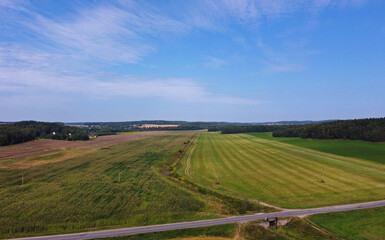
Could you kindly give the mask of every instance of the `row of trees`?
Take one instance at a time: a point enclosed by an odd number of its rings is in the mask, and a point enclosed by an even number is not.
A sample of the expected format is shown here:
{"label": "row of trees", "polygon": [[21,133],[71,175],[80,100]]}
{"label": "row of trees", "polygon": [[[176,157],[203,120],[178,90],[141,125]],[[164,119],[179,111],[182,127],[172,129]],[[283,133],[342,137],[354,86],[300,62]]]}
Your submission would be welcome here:
{"label": "row of trees", "polygon": [[[170,131],[175,130],[196,130],[209,129],[209,131],[218,131],[225,126],[230,125],[246,125],[238,123],[214,122],[198,122],[176,121],[152,120],[144,120],[142,121],[137,121],[115,122],[98,122],[72,123],[70,124],[87,126],[91,132],[98,136],[116,134],[120,132],[141,131],[151,131],[166,130]],[[145,124],[166,125],[180,125],[177,127],[170,127],[148,128],[140,128],[138,127]]]}
{"label": "row of trees", "polygon": [[15,144],[30,141],[39,138],[52,139],[67,140],[71,141],[76,140],[89,140],[88,132],[86,130],[75,127],[70,126],[66,126],[61,123],[35,122],[37,121],[23,121],[10,124],[0,125],[0,146]]}
{"label": "row of trees", "polygon": [[[69,124],[78,125],[82,125],[88,127],[90,132],[97,136],[108,135],[116,134],[120,132],[141,131],[171,130],[197,130],[208,129],[208,131],[220,131],[225,128],[224,132],[228,133],[245,132],[250,132],[255,131],[255,127],[259,131],[272,131],[279,128],[283,126],[298,124],[311,124],[315,122],[311,121],[287,121],[279,122],[273,125],[269,122],[263,123],[247,123],[225,122],[198,122],[176,121],[154,120],[142,120],[140,121],[109,122],[75,122]],[[180,125],[177,127],[171,127],[149,128],[148,129],[140,128],[138,127],[145,124],[166,125]]]}
{"label": "row of trees", "polygon": [[273,131],[273,137],[299,137],[303,138],[326,139],[341,139],[360,140],[376,142],[385,141],[385,118],[372,118],[370,119],[344,120],[334,121],[320,124],[306,125],[299,125]]}

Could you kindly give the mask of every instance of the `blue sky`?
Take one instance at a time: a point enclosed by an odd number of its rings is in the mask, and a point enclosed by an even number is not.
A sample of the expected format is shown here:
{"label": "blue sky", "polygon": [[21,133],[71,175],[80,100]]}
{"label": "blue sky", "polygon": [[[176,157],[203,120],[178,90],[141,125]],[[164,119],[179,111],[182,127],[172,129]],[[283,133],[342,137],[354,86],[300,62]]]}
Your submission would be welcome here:
{"label": "blue sky", "polygon": [[319,0],[285,0],[181,1],[116,1],[0,0],[0,121],[36,120],[69,122],[74,121],[118,121],[150,119],[253,122],[291,120],[347,119],[385,116],[385,1],[343,0],[339,1]]}

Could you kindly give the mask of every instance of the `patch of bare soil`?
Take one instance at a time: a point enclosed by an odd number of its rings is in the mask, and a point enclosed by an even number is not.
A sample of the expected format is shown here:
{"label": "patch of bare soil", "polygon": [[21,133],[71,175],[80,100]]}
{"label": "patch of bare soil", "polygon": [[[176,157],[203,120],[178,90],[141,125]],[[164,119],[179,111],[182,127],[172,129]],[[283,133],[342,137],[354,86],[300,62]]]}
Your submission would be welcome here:
{"label": "patch of bare soil", "polygon": [[97,138],[93,140],[85,141],[75,141],[53,140],[49,139],[45,140],[37,140],[19,144],[8,146],[4,146],[0,147],[0,161],[8,160],[17,159],[40,155],[54,152],[74,149],[79,148],[85,148],[89,150],[96,149],[113,145],[126,142],[138,140],[149,137],[165,134],[167,131],[152,131],[148,132],[141,132],[134,134],[111,135],[107,136],[102,136]]}

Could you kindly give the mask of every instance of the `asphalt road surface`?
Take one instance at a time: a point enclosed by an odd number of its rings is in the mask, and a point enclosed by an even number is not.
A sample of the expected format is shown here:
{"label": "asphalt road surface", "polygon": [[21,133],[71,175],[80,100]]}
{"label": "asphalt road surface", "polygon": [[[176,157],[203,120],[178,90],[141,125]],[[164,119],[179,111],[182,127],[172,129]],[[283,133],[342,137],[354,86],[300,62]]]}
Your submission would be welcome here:
{"label": "asphalt road surface", "polygon": [[275,213],[261,213],[253,215],[237,216],[216,219],[196,221],[175,223],[156,225],[115,229],[111,230],[104,230],[89,232],[68,234],[44,236],[24,238],[19,238],[17,239],[30,240],[58,240],[91,239],[112,237],[132,235],[144,233],[156,232],[173,230],[182,229],[202,227],[216,225],[227,224],[268,218],[269,217],[288,217],[308,215],[323,213],[336,212],[370,208],[385,206],[385,199],[380,201],[377,201],[353,204],[342,205],[326,207],[284,211]]}

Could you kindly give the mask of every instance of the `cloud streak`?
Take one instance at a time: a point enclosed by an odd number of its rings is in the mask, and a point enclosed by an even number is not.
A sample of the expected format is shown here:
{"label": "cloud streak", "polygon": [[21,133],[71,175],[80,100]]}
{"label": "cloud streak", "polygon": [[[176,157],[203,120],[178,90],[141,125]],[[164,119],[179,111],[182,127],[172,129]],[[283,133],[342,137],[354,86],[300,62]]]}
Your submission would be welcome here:
{"label": "cloud streak", "polygon": [[173,101],[196,102],[208,102],[232,104],[257,104],[257,101],[234,97],[210,93],[203,85],[191,79],[175,78],[158,79],[148,78],[132,75],[125,75],[121,76],[117,75],[99,72],[92,74],[85,74],[75,71],[64,70],[62,65],[52,59],[57,59],[59,56],[36,52],[13,46],[2,46],[0,49],[0,87],[0,92],[17,93],[21,94],[27,91],[40,91],[54,93],[80,94],[95,99],[124,98],[160,98]]}
{"label": "cloud streak", "polygon": [[[148,3],[131,1],[118,1],[110,3],[86,4],[76,8],[68,14],[50,17],[33,10],[33,2],[2,0],[0,4],[0,10],[4,15],[4,22],[10,22],[19,26],[22,31],[13,35],[19,38],[18,34],[28,36],[28,41],[3,41],[0,45],[0,92],[13,92],[21,94],[28,88],[53,92],[86,94],[89,98],[110,98],[114,97],[137,98],[146,98],[153,97],[191,102],[211,102],[229,104],[258,104],[259,101],[232,96],[216,94],[210,91],[196,79],[184,78],[149,78],[132,75],[121,75],[110,72],[102,72],[96,67],[99,63],[104,66],[113,66],[117,64],[135,64],[158,49],[155,39],[166,39],[170,36],[187,35],[194,31],[226,31],[229,25],[238,24],[256,27],[263,18],[274,18],[297,11],[316,11],[336,4],[330,1],[269,1],[265,0],[253,1],[242,0],[214,1],[192,1],[161,12],[157,6]],[[304,68],[301,64],[288,61],[286,57],[260,44],[267,58],[266,64],[268,71],[274,72],[287,71],[298,71]],[[207,57],[204,65],[209,68],[219,68],[231,63],[215,57]],[[346,1],[348,6],[357,1]]]}
{"label": "cloud streak", "polygon": [[75,53],[84,57],[95,58],[103,61],[131,63],[136,63],[144,56],[153,50],[153,48],[147,38],[149,36],[157,36],[171,32],[176,33],[184,31],[185,27],[183,24],[170,18],[144,8],[137,4],[133,4],[123,9],[118,6],[111,4],[104,4],[102,5],[84,7],[77,10],[76,14],[58,19],[48,18],[34,12],[29,12],[29,16],[32,21],[23,21],[22,24],[32,31],[36,35],[44,40],[55,44],[58,49],[65,49],[65,51]]}
{"label": "cloud streak", "polygon": [[123,98],[160,98],[172,101],[195,102],[233,104],[242,104],[253,105],[261,102],[253,100],[229,96],[214,94],[206,90],[204,86],[189,79],[153,79],[141,78],[137,76],[121,76],[109,81],[100,80],[91,76],[57,75],[54,72],[30,70],[26,69],[22,70],[18,69],[0,68],[0,72],[4,73],[0,76],[0,92],[12,92],[19,93],[36,90],[54,93],[80,94],[89,98],[98,99]]}
{"label": "cloud streak", "polygon": [[[290,54],[284,54],[283,51],[279,52],[275,51],[268,46],[260,39],[259,39],[257,44],[258,46],[266,57],[266,59],[264,62],[264,69],[263,71],[268,73],[285,72],[294,72],[301,71],[305,69],[305,66],[301,63],[290,60]],[[298,48],[297,50],[297,55],[298,53]]]}
{"label": "cloud streak", "polygon": [[0,3],[0,8],[10,9],[21,13],[16,20],[13,13],[10,20],[24,27],[29,34],[40,40],[40,46],[48,47],[50,52],[54,51],[78,56],[78,58],[98,60],[113,63],[137,63],[146,56],[155,51],[157,46],[151,40],[159,38],[166,38],[170,35],[188,34],[195,30],[224,31],[233,24],[238,24],[257,27],[264,18],[275,18],[299,11],[320,11],[325,8],[336,6],[346,6],[362,4],[362,0],[336,2],[325,0],[303,1],[277,1],[259,0],[255,1],[245,0],[210,1],[196,1],[184,2],[171,9],[164,8],[162,12],[155,6],[145,2],[125,1],[119,1],[97,4],[86,4],[81,7],[77,7],[70,14],[54,17],[47,17],[36,11],[28,10],[28,8],[34,9],[32,4],[24,1],[13,1],[5,0]]}
{"label": "cloud streak", "polygon": [[211,56],[207,56],[206,58],[205,56],[205,60],[204,64],[206,68],[208,68],[217,69],[222,67],[228,64],[228,62],[220,58],[215,57]]}

